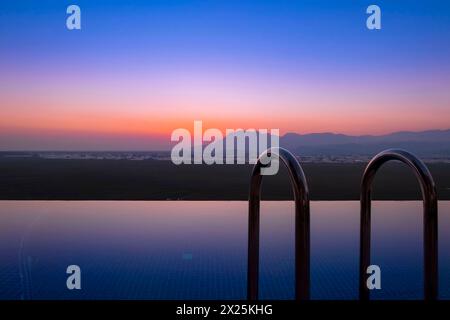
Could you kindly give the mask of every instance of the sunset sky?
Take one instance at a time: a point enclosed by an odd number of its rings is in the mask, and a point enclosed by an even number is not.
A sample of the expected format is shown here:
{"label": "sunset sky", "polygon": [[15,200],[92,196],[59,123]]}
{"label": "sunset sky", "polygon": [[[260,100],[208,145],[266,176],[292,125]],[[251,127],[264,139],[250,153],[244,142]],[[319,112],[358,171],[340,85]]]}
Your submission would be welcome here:
{"label": "sunset sky", "polygon": [[[450,1],[410,0],[383,1],[343,0],[338,1],[312,0],[295,1],[237,0],[149,0],[145,1],[105,0],[52,0],[0,0],[0,150],[151,150],[167,148],[171,131],[181,127],[192,130],[194,120],[202,120],[205,128],[279,128],[282,133],[333,132],[351,134],[381,134],[403,130],[450,129]],[[382,9],[382,31],[371,31],[366,28],[366,7],[377,3]],[[82,15],[82,30],[69,31],[66,27],[66,7],[71,4],[80,5]]]}

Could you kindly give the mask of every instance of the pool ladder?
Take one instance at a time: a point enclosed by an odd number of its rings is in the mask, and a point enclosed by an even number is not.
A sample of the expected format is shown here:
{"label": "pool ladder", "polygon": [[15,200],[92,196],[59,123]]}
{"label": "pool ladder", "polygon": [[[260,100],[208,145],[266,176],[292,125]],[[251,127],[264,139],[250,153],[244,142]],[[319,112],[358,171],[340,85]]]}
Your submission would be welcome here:
{"label": "pool ladder", "polygon": [[397,160],[403,162],[411,168],[419,181],[423,200],[423,245],[424,255],[423,259],[424,281],[424,296],[425,300],[433,300],[437,299],[438,291],[438,218],[437,195],[435,184],[432,176],[425,164],[414,155],[406,151],[398,149],[388,149],[376,155],[368,164],[364,172],[361,185],[360,206],[361,204],[360,239],[360,258],[359,281],[359,296],[361,300],[369,300],[369,291],[366,284],[366,280],[367,276],[366,272],[367,268],[370,264],[371,232],[371,190],[374,177],[380,167],[385,163],[392,160]]}
{"label": "pool ladder", "polygon": [[[288,150],[281,148],[270,148],[259,157],[253,169],[250,186],[249,201],[249,211],[247,295],[249,300],[258,300],[260,208],[262,175],[261,170],[265,165],[263,160],[275,154],[281,159],[288,171],[294,194],[295,208],[295,300],[309,300],[310,296],[310,220],[309,191],[306,178],[301,166],[295,157]],[[438,293],[438,223],[437,194],[435,184],[429,171],[423,162],[411,153],[398,149],[389,149],[377,154],[369,163],[364,172],[361,185],[360,203],[361,207],[360,242],[359,287],[359,299],[368,300],[370,296],[366,283],[367,279],[366,271],[370,263],[371,200],[371,189],[373,180],[378,169],[385,163],[391,160],[398,160],[408,165],[414,172],[419,181],[423,199],[423,205],[424,227],[423,231],[424,255],[424,300],[436,300]]]}
{"label": "pool ladder", "polygon": [[288,151],[282,148],[272,148],[265,151],[258,159],[253,169],[250,186],[249,205],[248,260],[248,269],[247,288],[249,300],[258,300],[259,258],[260,207],[262,177],[261,170],[264,165],[262,159],[273,156],[272,153],[275,153],[288,170],[294,195],[295,207],[295,295],[297,300],[308,300],[310,293],[310,222],[309,191],[305,175],[297,159]]}

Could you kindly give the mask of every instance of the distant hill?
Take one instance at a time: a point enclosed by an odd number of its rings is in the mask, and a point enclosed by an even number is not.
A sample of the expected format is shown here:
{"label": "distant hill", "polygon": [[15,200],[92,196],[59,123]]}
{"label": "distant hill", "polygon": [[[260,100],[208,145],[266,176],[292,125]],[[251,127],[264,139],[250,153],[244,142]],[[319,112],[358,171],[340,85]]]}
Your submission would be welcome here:
{"label": "distant hill", "polygon": [[432,157],[435,156],[450,156],[450,130],[429,130],[420,132],[406,132],[408,131],[397,132],[385,135],[375,136],[370,135],[354,136],[341,134],[327,133],[298,134],[294,133],[288,133],[280,138],[280,145],[285,148],[298,155],[303,155],[307,156],[316,155],[372,155],[375,153],[388,148],[403,148],[422,156]]}
{"label": "distant hill", "polygon": [[[402,131],[383,135],[363,135],[359,136],[331,133],[316,133],[306,134],[288,133],[280,137],[280,145],[296,155],[303,156],[371,156],[385,149],[392,148],[401,148],[412,152],[422,157],[450,158],[450,129],[446,130],[432,130],[417,132]],[[133,160],[154,159],[170,159],[170,150],[177,143],[172,143],[160,151],[65,151],[0,151],[0,157],[19,157],[39,155],[46,158],[89,159],[129,159]],[[228,137],[225,137],[222,142],[224,147],[223,153],[226,155],[225,145]],[[243,152],[248,153],[248,140]],[[235,155],[238,149],[235,145]],[[204,147],[210,143],[204,143]]]}

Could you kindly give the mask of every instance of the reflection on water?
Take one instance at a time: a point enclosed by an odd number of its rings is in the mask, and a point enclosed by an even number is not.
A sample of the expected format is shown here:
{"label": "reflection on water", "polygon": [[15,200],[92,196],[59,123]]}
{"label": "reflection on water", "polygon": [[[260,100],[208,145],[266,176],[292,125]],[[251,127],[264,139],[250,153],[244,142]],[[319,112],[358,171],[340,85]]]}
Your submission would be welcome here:
{"label": "reflection on water", "polygon": [[[129,298],[150,299],[244,299],[246,295],[247,227],[247,202],[241,201],[182,202],[92,201],[0,201],[0,299],[125,299]],[[311,202],[311,299],[356,299],[358,295],[359,203],[355,201]],[[384,202],[373,203],[372,263],[382,268],[382,289],[372,294],[373,299],[421,299],[423,290],[422,259],[422,202]],[[260,297],[270,299],[291,299],[294,295],[294,257],[293,202],[261,202],[261,219]],[[450,201],[439,202],[440,298],[450,298]],[[66,267],[72,264],[80,265],[82,272],[82,290],[69,291],[66,287]]]}

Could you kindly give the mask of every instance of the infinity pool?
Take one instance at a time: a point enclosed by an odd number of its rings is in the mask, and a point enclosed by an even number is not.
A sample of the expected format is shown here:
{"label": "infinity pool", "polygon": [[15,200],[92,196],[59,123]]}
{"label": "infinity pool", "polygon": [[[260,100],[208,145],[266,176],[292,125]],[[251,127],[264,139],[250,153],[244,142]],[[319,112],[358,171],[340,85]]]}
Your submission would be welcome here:
{"label": "infinity pool", "polygon": [[[246,299],[247,238],[247,202],[240,201],[14,201],[0,201],[0,299]],[[353,201],[311,202],[311,299],[356,299],[358,295],[359,202]],[[422,204],[418,201],[393,202],[389,201],[375,202],[373,203],[372,264],[380,265],[382,289],[372,292],[373,299],[422,299]],[[261,204],[260,297],[264,299],[292,299],[294,295],[294,257],[293,202],[267,202]],[[440,299],[450,299],[450,201],[440,201],[439,206],[439,243]],[[68,290],[66,286],[66,267],[73,264],[81,267],[82,290]]]}

